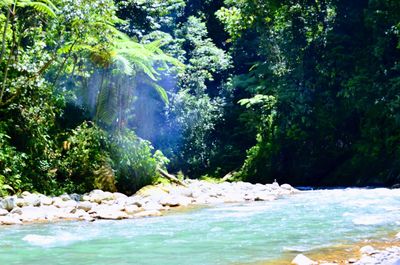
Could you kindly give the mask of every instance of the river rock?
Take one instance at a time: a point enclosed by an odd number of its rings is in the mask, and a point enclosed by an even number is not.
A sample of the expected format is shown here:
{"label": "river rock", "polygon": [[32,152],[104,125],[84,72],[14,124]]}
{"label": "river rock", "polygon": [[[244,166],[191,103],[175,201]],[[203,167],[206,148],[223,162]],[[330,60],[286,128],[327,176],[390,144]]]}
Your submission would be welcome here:
{"label": "river rock", "polygon": [[40,195],[39,198],[40,201],[40,205],[47,206],[52,205],[53,201],[53,199],[49,197],[44,195]]}
{"label": "river rock", "polygon": [[239,195],[241,194],[231,192],[227,192],[222,198],[224,201],[224,203],[231,203],[242,202],[243,200],[242,196]]}
{"label": "river rock", "polygon": [[67,194],[62,194],[62,195],[57,198],[59,198],[63,201],[67,201],[71,200],[71,197]]}
{"label": "river rock", "polygon": [[2,205],[1,209],[2,208],[3,208],[9,211],[10,211],[14,208],[17,207],[16,200],[17,202],[17,197],[15,196],[7,196],[9,197],[5,197],[2,201],[1,203]]}
{"label": "river rock", "polygon": [[51,205],[44,205],[40,207],[44,211],[45,215],[45,219],[49,221],[53,221],[56,220],[60,218],[60,215],[63,216],[62,211],[62,209],[55,207],[57,206]]}
{"label": "river rock", "polygon": [[360,253],[364,255],[371,255],[377,252],[372,246],[366,245],[368,246],[365,246],[361,248],[360,249]]}
{"label": "river rock", "polygon": [[174,207],[181,206],[188,206],[192,201],[192,200],[186,197],[179,195],[174,195],[176,196],[170,195],[169,196],[165,196],[162,200],[159,201],[160,204],[164,206]]}
{"label": "river rock", "polygon": [[162,205],[159,203],[152,201],[147,201],[146,203],[142,204],[142,207],[144,211],[160,210],[164,209],[163,205]]}
{"label": "river rock", "polygon": [[113,210],[111,208],[113,207],[109,207],[110,209],[107,209],[103,208],[103,210],[98,211],[96,216],[101,219],[118,220],[125,219],[129,217],[127,213],[117,210],[119,211]]}
{"label": "river rock", "polygon": [[125,206],[124,210],[126,213],[130,215],[136,213],[140,211],[140,208],[136,205],[128,205],[126,206]]}
{"label": "river rock", "polygon": [[291,185],[287,184],[282,184],[280,187],[283,189],[291,191],[295,190],[294,189]]}
{"label": "river rock", "polygon": [[114,199],[114,195],[110,192],[105,192],[101,190],[93,190],[93,191],[89,193],[89,201],[99,203],[99,204],[103,202],[102,201],[112,200]]}
{"label": "river rock", "polygon": [[101,204],[93,207],[91,211],[93,211],[93,210],[97,212],[98,211],[104,211],[102,210],[109,211],[123,211],[125,207],[125,206],[117,204],[108,205],[106,204]]}
{"label": "river rock", "polygon": [[298,254],[292,261],[291,264],[300,265],[314,265],[318,263],[314,261],[302,254]]}
{"label": "river rock", "polygon": [[113,198],[116,200],[120,199],[124,199],[128,198],[128,196],[122,193],[116,192],[113,193]]}
{"label": "river rock", "polygon": [[261,192],[263,193],[259,193],[255,194],[255,199],[253,200],[258,201],[272,201],[276,199],[276,197],[272,195],[267,192]]}
{"label": "river rock", "polygon": [[75,193],[73,193],[68,196],[73,200],[77,202],[81,201],[81,199],[82,195]]}
{"label": "river rock", "polygon": [[169,192],[171,195],[172,196],[178,196],[176,195],[187,197],[192,197],[193,190],[189,188],[186,187],[176,186],[174,188],[169,190]]}
{"label": "river rock", "polygon": [[57,196],[54,200],[53,205],[59,208],[72,208],[76,207],[78,203],[76,201],[69,199],[71,200],[64,200],[61,198],[57,198]]}
{"label": "river rock", "polygon": [[0,224],[5,225],[13,225],[22,224],[21,220],[20,219],[16,217],[11,215],[6,215],[8,216],[0,216]]}
{"label": "river rock", "polygon": [[35,194],[31,194],[22,198],[28,203],[28,205],[37,207],[40,206],[41,203],[39,195]]}
{"label": "river rock", "polygon": [[155,210],[149,210],[145,211],[139,212],[135,214],[134,213],[134,217],[138,218],[145,217],[149,217],[160,216],[163,214],[159,211]]}
{"label": "river rock", "polygon": [[10,213],[13,214],[21,215],[22,213],[21,207],[17,206],[18,207],[13,208]]}
{"label": "river rock", "polygon": [[94,205],[95,204],[88,201],[81,201],[83,202],[78,202],[77,207],[77,209],[80,209],[85,211],[86,212],[90,211]]}
{"label": "river rock", "polygon": [[135,196],[133,196],[126,198],[125,203],[125,205],[135,205],[139,207],[143,206],[142,205],[142,198],[134,195]]}
{"label": "river rock", "polygon": [[74,215],[76,219],[86,220],[90,220],[94,219],[90,216],[91,215],[82,209],[80,209],[74,208],[76,209],[73,209],[71,213],[74,214]]}
{"label": "river rock", "polygon": [[22,207],[27,206],[30,204],[23,198],[18,198],[17,197],[16,202],[17,207]]}
{"label": "river rock", "polygon": [[25,206],[20,209],[21,213],[20,214],[20,219],[24,222],[30,222],[44,220],[46,219],[46,213],[43,208],[39,207],[29,206]]}
{"label": "river rock", "polygon": [[4,216],[10,213],[6,210],[1,208],[0,209],[0,216]]}

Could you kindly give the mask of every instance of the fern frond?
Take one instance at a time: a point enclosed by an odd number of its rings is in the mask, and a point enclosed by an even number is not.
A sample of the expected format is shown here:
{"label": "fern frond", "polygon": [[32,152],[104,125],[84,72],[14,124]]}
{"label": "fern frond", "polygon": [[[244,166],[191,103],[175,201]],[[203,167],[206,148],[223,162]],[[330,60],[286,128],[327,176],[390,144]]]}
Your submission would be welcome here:
{"label": "fern frond", "polygon": [[125,57],[121,55],[116,55],[114,58],[114,62],[117,67],[125,74],[130,76],[134,74],[134,71],[129,60]]}
{"label": "fern frond", "polygon": [[98,95],[97,104],[97,108],[96,115],[95,119],[104,123],[110,126],[111,125],[116,121],[116,119],[118,111],[118,103],[117,90],[114,86],[110,86],[106,83],[100,90]]}
{"label": "fern frond", "polygon": [[35,9],[40,12],[45,14],[51,17],[55,18],[56,16],[55,12],[48,6],[46,4],[39,2],[32,2],[30,5]]}
{"label": "fern frond", "polygon": [[58,12],[59,10],[51,0],[40,0],[40,2],[42,2],[51,8],[53,11]]}
{"label": "fern frond", "polygon": [[[17,2],[17,5],[20,7],[31,7],[39,12],[54,18],[56,17],[56,13],[55,12],[57,9],[49,0],[37,1],[25,0],[21,0]],[[48,3],[51,3],[50,5],[46,4]]]}
{"label": "fern frond", "polygon": [[145,80],[141,80],[141,82],[149,86],[155,90],[160,97],[163,102],[167,105],[169,104],[169,101],[168,96],[166,91],[163,87],[159,85],[155,82],[147,79],[143,79]]}

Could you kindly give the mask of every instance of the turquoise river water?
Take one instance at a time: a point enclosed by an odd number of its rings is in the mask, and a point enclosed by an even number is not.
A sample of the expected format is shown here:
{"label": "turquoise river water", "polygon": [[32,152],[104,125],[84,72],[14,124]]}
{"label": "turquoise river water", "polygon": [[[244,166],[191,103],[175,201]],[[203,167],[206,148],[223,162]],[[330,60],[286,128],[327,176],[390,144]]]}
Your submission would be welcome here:
{"label": "turquoise river water", "polygon": [[127,264],[148,265],[208,265],[251,264],[276,260],[285,256],[293,257],[299,252],[305,252],[337,245],[355,243],[370,237],[377,237],[386,235],[390,232],[400,231],[400,190],[374,189],[343,189],[332,190],[306,191],[271,202],[259,202],[236,204],[224,204],[174,213],[161,217],[116,221],[76,222],[0,227],[0,264],[15,265],[44,265],[48,264],[67,265],[122,265]]}

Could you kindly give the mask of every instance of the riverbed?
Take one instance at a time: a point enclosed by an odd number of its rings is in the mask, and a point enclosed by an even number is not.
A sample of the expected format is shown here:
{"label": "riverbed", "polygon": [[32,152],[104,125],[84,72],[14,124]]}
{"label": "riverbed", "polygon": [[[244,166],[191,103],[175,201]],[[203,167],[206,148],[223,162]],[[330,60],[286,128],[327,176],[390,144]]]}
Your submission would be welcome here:
{"label": "riverbed", "polygon": [[369,239],[389,240],[389,235],[400,231],[400,190],[376,189],[339,189],[331,190],[304,191],[296,194],[286,196],[274,201],[220,204],[198,207],[182,212],[178,211],[159,217],[121,220],[117,221],[97,220],[93,222],[62,222],[50,224],[35,224],[19,226],[0,226],[0,264],[17,265],[23,264],[38,265],[46,264],[75,265],[123,264],[154,265],[203,265],[272,264],[287,260],[289,265],[291,259],[299,253],[312,253],[342,245],[358,244]]}

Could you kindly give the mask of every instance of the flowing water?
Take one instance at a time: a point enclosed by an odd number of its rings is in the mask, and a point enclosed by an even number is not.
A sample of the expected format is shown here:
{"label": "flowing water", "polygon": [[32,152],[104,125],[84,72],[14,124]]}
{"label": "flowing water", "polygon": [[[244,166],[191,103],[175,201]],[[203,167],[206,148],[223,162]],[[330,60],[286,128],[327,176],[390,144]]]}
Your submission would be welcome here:
{"label": "flowing water", "polygon": [[46,264],[69,265],[101,265],[105,264],[120,265],[126,264],[177,265],[204,265],[253,264],[273,262],[284,257],[291,258],[298,252],[305,252],[338,245],[355,243],[367,238],[384,236],[400,229],[400,190],[374,189],[343,189],[333,190],[307,191],[271,202],[259,202],[236,204],[226,204],[174,213],[161,217],[116,221],[97,221],[93,223],[71,222],[4,227],[0,227],[0,264],[14,265],[18,264],[41,265]]}

